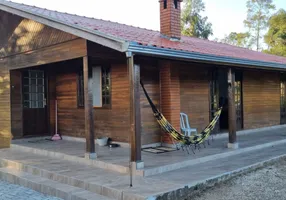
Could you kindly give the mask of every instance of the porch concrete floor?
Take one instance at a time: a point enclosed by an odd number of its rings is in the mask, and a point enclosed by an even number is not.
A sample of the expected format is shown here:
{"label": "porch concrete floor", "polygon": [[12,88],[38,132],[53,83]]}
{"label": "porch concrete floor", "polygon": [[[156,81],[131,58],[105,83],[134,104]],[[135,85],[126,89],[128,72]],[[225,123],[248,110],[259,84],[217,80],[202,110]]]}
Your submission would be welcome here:
{"label": "porch concrete floor", "polygon": [[[186,199],[192,192],[191,188],[197,185],[205,184],[207,180],[212,180],[211,183],[215,183],[220,181],[220,177],[232,175],[234,171],[238,171],[260,162],[282,155],[284,160],[286,151],[285,144],[267,146],[265,149],[254,150],[250,152],[245,152],[240,154],[190,166],[185,168],[148,177],[134,177],[133,187],[129,188],[129,175],[108,171],[94,167],[85,165],[84,163],[77,163],[69,161],[20,151],[15,148],[0,150],[0,167],[7,167],[10,169],[23,170],[36,176],[41,176],[59,182],[77,187],[106,196],[112,199],[125,200],[129,200],[158,199],[163,200],[167,199],[178,200]],[[281,128],[276,130],[268,132],[265,136],[266,140],[260,139],[261,137],[256,138],[261,142],[268,142],[285,138],[284,132]],[[144,153],[145,158],[151,159],[158,164],[156,160],[162,155],[148,154]],[[258,135],[256,134],[245,136],[244,144],[247,145],[250,137],[253,141]],[[211,149],[214,145],[210,147],[202,150],[199,154]],[[170,161],[174,162],[174,153],[170,153],[172,154]],[[193,159],[192,156],[184,156],[185,159]],[[174,152],[183,158],[183,153]],[[48,143],[53,145],[58,148],[56,143]],[[114,157],[116,151],[110,152]],[[272,132],[272,137],[268,137],[269,133]],[[225,142],[225,139],[215,141]],[[65,144],[65,141],[61,141],[59,144]],[[126,152],[122,155],[126,156],[128,152],[126,149]],[[68,145],[69,149],[73,149],[72,146]],[[168,156],[164,156],[165,162]],[[222,144],[221,149],[223,149],[224,144]],[[124,149],[118,151],[122,153]],[[68,154],[68,149],[64,151]],[[30,145],[26,143],[24,141],[23,144]]]}
{"label": "porch concrete floor", "polygon": [[[142,157],[145,165],[145,169],[149,169],[162,166],[167,165],[178,163],[187,160],[193,160],[198,158],[202,158],[208,156],[228,152],[234,151],[236,150],[227,149],[226,146],[228,141],[228,137],[222,138],[215,138],[214,136],[214,141],[210,141],[211,145],[206,145],[206,148],[202,147],[200,151],[196,150],[196,154],[191,153],[191,151],[189,155],[181,150],[165,153],[159,154],[155,154],[144,152],[142,152]],[[53,142],[49,141],[45,141],[34,143],[28,142],[34,140],[38,140],[35,138],[28,139],[13,140],[12,144],[20,145],[21,146],[61,153],[69,155],[83,158],[85,151],[85,143],[83,142],[67,141],[65,140]],[[242,135],[238,135],[239,148],[241,149],[267,143],[281,140],[286,139],[286,134],[285,127],[278,127],[272,129],[252,131],[253,132],[248,134]],[[124,148],[122,147],[111,149],[107,147],[100,147],[96,145],[96,151],[98,155],[98,160],[109,163],[121,166],[128,167],[129,163],[129,158],[130,152],[129,148]]]}

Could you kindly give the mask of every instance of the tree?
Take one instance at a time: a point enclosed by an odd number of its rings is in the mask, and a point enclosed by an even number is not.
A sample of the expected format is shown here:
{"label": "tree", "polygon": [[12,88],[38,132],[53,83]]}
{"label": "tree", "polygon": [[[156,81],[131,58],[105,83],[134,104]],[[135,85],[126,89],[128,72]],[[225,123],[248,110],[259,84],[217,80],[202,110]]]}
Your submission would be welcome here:
{"label": "tree", "polygon": [[286,11],[282,9],[281,9],[270,18],[268,23],[269,27],[269,29],[267,33],[264,38],[266,44],[268,45],[269,49],[264,52],[269,53],[281,56],[286,56]]}
{"label": "tree", "polygon": [[251,35],[251,40],[253,44],[255,44],[256,49],[257,51],[261,50],[261,43],[262,35],[263,31],[267,28],[267,23],[269,19],[270,15],[270,11],[275,9],[275,5],[273,4],[273,0],[248,0],[247,3],[247,18],[244,22],[245,26],[249,28],[249,31]]}
{"label": "tree", "polygon": [[208,39],[209,36],[213,34],[212,28],[212,24],[207,21],[209,19],[206,17],[202,17],[199,13],[205,10],[205,4],[201,1],[203,0],[184,0],[184,7],[182,11],[181,21],[182,25],[182,34],[184,35],[196,37],[201,38]]}
{"label": "tree", "polygon": [[221,40],[222,43],[226,43],[228,44],[237,46],[246,48],[250,48],[250,46],[249,42],[250,34],[248,32],[244,33],[241,33],[231,32],[229,35],[225,36],[225,38]]}

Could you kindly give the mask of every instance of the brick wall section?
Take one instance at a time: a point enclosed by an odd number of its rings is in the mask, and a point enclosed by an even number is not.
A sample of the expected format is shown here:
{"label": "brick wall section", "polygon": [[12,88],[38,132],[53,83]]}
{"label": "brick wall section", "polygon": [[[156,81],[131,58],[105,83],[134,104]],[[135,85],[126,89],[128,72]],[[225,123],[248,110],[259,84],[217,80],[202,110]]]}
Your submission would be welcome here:
{"label": "brick wall section", "polygon": [[261,71],[245,71],[243,75],[243,95],[244,129],[248,129],[255,128],[271,126],[280,124],[280,78],[279,73],[275,72]]}
{"label": "brick wall section", "polygon": [[[161,111],[169,122],[179,131],[180,131],[180,106],[181,108],[180,101],[180,84],[179,73],[177,69],[174,64],[169,61],[164,61],[160,62],[160,91],[161,95],[160,97],[161,107]],[[170,137],[167,134],[163,136],[163,142],[167,143],[171,143]]]}
{"label": "brick wall section", "polygon": [[164,9],[164,0],[160,0],[160,26],[161,34],[171,38],[180,38],[181,36],[181,21],[180,23],[181,15],[181,4],[180,0],[178,0],[178,5],[177,10],[174,6],[174,0],[167,0],[167,7],[168,8]]}

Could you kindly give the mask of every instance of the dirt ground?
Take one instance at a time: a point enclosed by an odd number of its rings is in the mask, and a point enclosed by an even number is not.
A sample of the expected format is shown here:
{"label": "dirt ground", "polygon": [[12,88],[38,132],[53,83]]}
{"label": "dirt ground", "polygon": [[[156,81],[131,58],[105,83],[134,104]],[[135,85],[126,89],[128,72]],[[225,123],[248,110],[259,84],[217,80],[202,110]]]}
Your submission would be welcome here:
{"label": "dirt ground", "polygon": [[218,185],[210,189],[203,192],[198,196],[188,199],[191,200],[286,200],[286,161],[283,161],[278,164],[264,168],[236,178],[226,182]]}

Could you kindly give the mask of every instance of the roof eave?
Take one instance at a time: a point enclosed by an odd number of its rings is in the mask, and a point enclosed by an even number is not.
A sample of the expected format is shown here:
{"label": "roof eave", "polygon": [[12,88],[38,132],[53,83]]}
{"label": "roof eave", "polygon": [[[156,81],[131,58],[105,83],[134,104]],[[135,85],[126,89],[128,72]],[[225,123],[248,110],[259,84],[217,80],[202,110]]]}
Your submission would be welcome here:
{"label": "roof eave", "polygon": [[89,30],[75,24],[67,24],[63,22],[54,19],[50,17],[19,9],[7,4],[2,1],[0,1],[0,10],[2,10],[22,17],[25,18],[33,20],[43,24],[57,29],[74,35],[85,39],[96,43],[107,47],[121,52],[126,52],[128,48],[129,43],[125,41],[110,35],[108,35],[96,30]]}
{"label": "roof eave", "polygon": [[155,46],[148,46],[141,45],[135,42],[131,42],[129,45],[128,51],[132,52],[136,54],[146,55],[157,56],[176,59],[194,61],[207,62],[211,62],[228,65],[227,64],[238,66],[249,67],[253,68],[257,68],[274,69],[272,68],[286,70],[286,64],[282,64],[273,62],[268,62],[252,60],[235,58],[231,57],[222,56],[218,56],[209,54],[204,54],[179,50],[170,49],[154,47]]}

